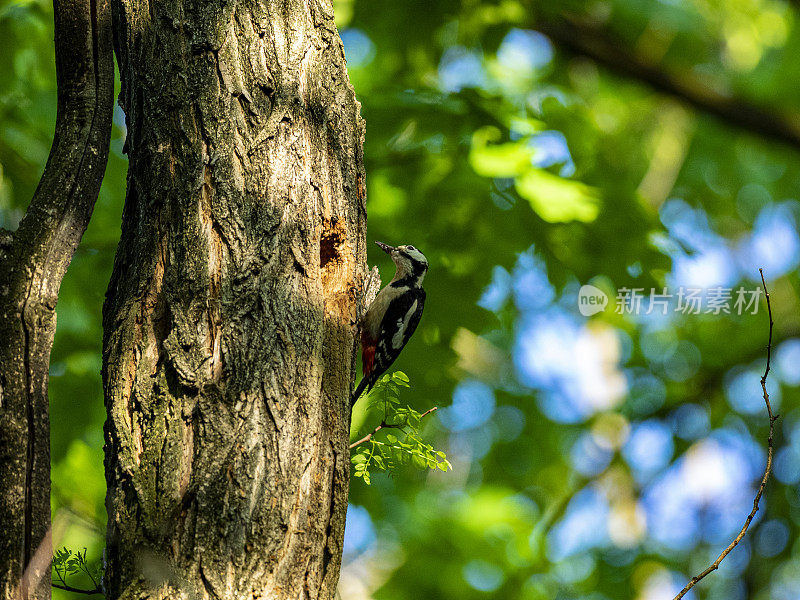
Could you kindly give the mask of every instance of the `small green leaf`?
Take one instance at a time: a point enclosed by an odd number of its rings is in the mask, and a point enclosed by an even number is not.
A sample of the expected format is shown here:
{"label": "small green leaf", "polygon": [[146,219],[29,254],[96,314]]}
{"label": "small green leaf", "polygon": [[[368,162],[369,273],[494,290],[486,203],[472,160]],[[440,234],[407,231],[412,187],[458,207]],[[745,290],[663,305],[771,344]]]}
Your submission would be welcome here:
{"label": "small green leaf", "polygon": [[397,371],[392,374],[392,381],[394,385],[401,387],[410,388],[410,380],[406,374],[401,371]]}

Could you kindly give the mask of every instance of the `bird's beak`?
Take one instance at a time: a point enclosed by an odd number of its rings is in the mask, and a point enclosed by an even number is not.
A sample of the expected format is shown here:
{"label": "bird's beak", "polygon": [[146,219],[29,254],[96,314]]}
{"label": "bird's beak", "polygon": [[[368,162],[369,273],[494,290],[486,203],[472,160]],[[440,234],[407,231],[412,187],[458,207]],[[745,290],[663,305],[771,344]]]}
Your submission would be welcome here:
{"label": "bird's beak", "polygon": [[384,243],[378,241],[374,242],[385,252],[390,255],[395,249],[395,248]]}

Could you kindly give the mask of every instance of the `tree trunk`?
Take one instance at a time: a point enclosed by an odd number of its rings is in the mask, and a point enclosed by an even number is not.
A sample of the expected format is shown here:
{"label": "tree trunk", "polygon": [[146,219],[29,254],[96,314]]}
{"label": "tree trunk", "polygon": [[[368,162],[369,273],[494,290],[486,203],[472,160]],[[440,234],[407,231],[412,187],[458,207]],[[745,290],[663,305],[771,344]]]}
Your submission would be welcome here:
{"label": "tree trunk", "polygon": [[42,178],[20,227],[14,233],[0,230],[0,482],[0,600],[50,598],[50,472],[48,382],[49,360],[56,324],[55,308],[61,281],[86,228],[98,194],[107,161],[112,119],[114,79],[110,7],[105,0],[57,0],[54,4],[58,108],[53,145]]}
{"label": "tree trunk", "polygon": [[105,583],[108,598],[333,598],[339,574],[349,475],[349,395],[354,377],[356,292],[365,270],[363,127],[328,0],[234,0],[219,2],[156,0],[114,0],[114,27],[122,84],[120,102],[127,114],[129,170],[122,236],[104,311],[104,382],[107,411],[106,458],[108,524]]}

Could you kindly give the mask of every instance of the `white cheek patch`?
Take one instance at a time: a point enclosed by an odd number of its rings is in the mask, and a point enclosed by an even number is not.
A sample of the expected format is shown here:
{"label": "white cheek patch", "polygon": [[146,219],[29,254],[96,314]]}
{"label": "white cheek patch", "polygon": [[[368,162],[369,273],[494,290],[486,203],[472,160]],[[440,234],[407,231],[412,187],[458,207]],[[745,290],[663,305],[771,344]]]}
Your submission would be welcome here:
{"label": "white cheek patch", "polygon": [[392,338],[392,344],[393,348],[398,349],[402,348],[403,342],[404,334],[408,327],[410,320],[416,311],[417,307],[417,300],[415,300],[403,319],[398,319],[396,332]]}

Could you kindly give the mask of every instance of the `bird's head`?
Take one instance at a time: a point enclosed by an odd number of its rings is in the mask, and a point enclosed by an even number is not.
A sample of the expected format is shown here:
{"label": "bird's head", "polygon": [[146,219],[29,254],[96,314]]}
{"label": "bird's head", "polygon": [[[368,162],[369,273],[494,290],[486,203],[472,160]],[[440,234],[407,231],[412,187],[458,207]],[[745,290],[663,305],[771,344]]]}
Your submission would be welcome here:
{"label": "bird's head", "polygon": [[390,246],[381,242],[375,243],[385,252],[391,256],[397,268],[393,281],[402,280],[406,280],[416,285],[421,285],[428,268],[428,262],[424,254],[412,245],[403,245],[395,247]]}

